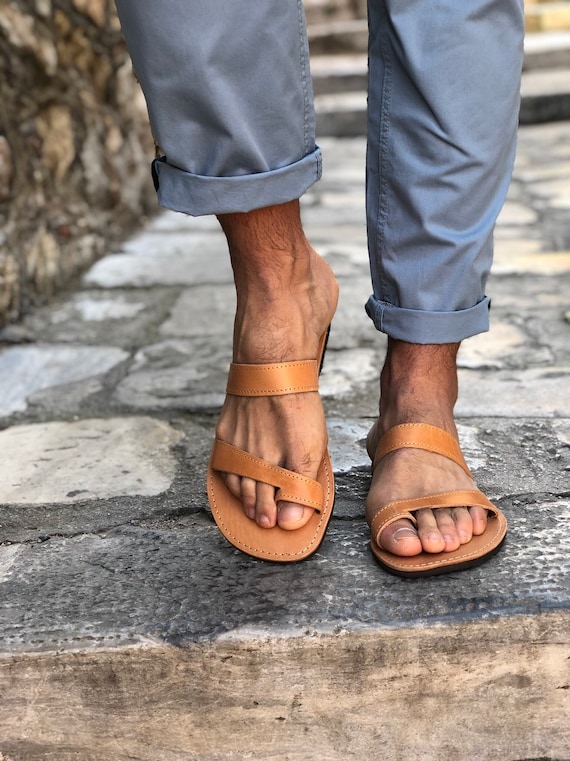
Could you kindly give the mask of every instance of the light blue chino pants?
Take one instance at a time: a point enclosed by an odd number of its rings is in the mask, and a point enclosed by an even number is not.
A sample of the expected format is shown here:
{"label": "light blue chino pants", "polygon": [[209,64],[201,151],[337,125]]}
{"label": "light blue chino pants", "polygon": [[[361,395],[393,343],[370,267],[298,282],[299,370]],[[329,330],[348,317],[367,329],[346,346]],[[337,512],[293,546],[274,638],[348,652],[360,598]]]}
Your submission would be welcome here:
{"label": "light blue chino pants", "polygon": [[[515,151],[523,51],[524,17],[522,0],[369,0],[369,105],[367,165],[367,222],[373,293],[365,307],[376,327],[394,338],[414,343],[450,343],[487,330],[489,302],[484,289],[492,259],[493,229],[510,181]],[[315,143],[315,124],[304,14],[301,0],[116,0],[123,32],[147,101],[152,131],[165,156],[152,165],[160,204],[193,215],[243,212],[298,199],[321,175],[321,154]]]}

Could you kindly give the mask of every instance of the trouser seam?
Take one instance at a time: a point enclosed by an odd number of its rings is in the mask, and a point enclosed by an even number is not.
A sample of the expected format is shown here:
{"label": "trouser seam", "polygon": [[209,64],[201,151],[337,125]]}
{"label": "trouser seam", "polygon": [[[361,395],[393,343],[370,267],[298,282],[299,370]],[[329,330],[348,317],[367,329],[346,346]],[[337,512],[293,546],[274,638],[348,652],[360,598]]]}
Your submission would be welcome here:
{"label": "trouser seam", "polygon": [[310,114],[311,100],[309,93],[308,82],[308,63],[306,50],[307,46],[305,18],[302,0],[297,0],[297,8],[299,39],[299,61],[304,104],[303,119],[303,129],[304,151],[306,154],[312,151],[314,146],[311,146]]}
{"label": "trouser seam", "polygon": [[382,88],[379,134],[378,176],[379,180],[377,227],[376,234],[377,257],[381,274],[380,283],[382,297],[386,294],[386,275],[382,264],[385,245],[385,227],[388,217],[388,148],[390,129],[390,121],[392,90],[392,65],[387,28],[389,20],[385,5],[382,2],[379,34],[380,40],[380,52],[384,66],[384,73]]}

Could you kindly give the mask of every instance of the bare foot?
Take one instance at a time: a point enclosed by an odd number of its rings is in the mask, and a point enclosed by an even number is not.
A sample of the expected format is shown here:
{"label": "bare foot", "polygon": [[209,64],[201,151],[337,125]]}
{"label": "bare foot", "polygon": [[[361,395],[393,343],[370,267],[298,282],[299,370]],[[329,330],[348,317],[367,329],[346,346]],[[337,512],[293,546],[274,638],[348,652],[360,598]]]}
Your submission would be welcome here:
{"label": "bare foot", "polygon": [[[330,324],[338,299],[338,287],[330,267],[308,244],[301,227],[298,202],[242,214],[223,215],[220,220],[228,241],[237,291],[237,308],[234,331],[234,363],[258,364],[317,358],[320,340]],[[227,395],[215,433],[218,438],[267,461],[315,479],[327,444],[327,432],[321,400],[317,392],[273,397],[242,397]],[[278,524],[285,529],[298,529],[309,520],[313,511],[297,504],[282,502],[275,504],[275,487],[233,474],[225,474],[225,481],[230,491],[242,502],[245,513],[262,527],[270,528]]]}
{"label": "bare foot", "polygon": [[[380,438],[389,428],[401,423],[428,423],[442,428],[457,438],[457,432],[453,418],[453,410],[457,397],[456,354],[460,344],[432,345],[411,344],[390,339],[386,360],[381,377],[380,417],[369,433],[367,446],[370,457],[374,457]],[[424,496],[444,491],[476,488],[474,482],[460,466],[443,456],[417,449],[402,449],[390,453],[381,460],[375,468],[367,501],[367,520],[371,522],[379,506],[394,500]],[[413,556],[423,551],[434,553],[455,550],[486,530],[487,511],[480,507],[446,509],[422,509],[415,512],[417,528],[408,520],[402,519],[388,526],[382,533],[380,539],[382,548],[396,555]]]}

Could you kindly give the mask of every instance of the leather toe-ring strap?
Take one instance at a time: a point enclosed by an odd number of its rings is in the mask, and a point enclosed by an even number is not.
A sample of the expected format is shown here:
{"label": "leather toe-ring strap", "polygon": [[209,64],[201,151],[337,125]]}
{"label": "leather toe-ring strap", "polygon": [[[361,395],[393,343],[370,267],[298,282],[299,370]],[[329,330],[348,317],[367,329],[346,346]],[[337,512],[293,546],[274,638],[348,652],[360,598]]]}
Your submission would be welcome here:
{"label": "leather toe-ring strap", "polygon": [[221,472],[230,473],[272,485],[277,489],[275,497],[275,502],[284,501],[296,503],[320,511],[324,503],[324,493],[322,485],[317,481],[267,462],[225,442],[215,439],[211,460],[211,465],[213,469]]}
{"label": "leather toe-ring strap", "polygon": [[418,523],[411,512],[423,508],[447,508],[480,506],[488,510],[492,519],[500,513],[481,491],[475,490],[463,490],[449,491],[417,498],[397,500],[386,504],[379,508],[371,523],[371,534],[378,545],[380,536],[385,528],[399,519],[406,518],[415,524]]}

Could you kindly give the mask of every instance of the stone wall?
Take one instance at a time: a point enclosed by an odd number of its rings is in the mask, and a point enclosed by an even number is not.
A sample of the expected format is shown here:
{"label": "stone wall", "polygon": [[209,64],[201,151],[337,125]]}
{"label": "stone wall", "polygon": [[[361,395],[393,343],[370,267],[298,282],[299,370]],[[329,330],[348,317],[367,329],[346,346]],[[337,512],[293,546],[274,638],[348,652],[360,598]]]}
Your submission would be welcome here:
{"label": "stone wall", "polygon": [[153,151],[143,98],[134,78],[111,0],[0,0],[0,245],[0,325],[18,317],[33,303],[50,296],[126,235],[144,215],[157,208],[148,168]]}

